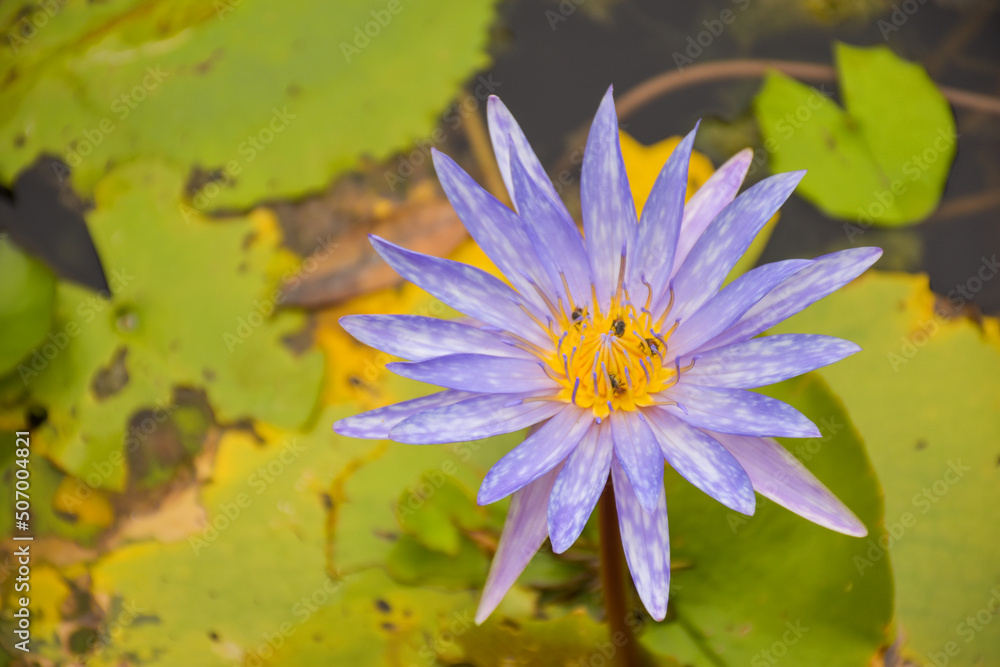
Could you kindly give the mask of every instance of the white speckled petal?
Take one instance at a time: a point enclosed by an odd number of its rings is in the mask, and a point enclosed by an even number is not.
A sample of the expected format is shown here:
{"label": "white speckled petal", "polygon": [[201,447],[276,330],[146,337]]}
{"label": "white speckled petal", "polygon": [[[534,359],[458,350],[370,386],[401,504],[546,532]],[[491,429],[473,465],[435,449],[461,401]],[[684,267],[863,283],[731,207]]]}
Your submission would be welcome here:
{"label": "white speckled petal", "polygon": [[665,618],[668,604],[670,576],[669,531],[665,497],[665,492],[661,492],[653,513],[647,513],[636,496],[623,469],[615,457],[611,467],[620,532],[627,563],[638,593],[646,609],[655,620],[661,621]]}
{"label": "white speckled petal", "polygon": [[488,324],[510,331],[541,345],[549,345],[549,337],[519,305],[524,302],[515,291],[498,279],[477,268],[462,263],[410,251],[375,236],[370,236],[371,243],[381,257],[399,274],[457,310]]}
{"label": "white speckled petal", "polygon": [[511,113],[498,97],[490,95],[487,106],[487,116],[490,136],[498,165],[505,184],[512,201],[515,201],[515,191],[510,166],[511,154],[515,153],[537,186],[557,201],[560,201],[557,193],[526,137]]}
{"label": "white speckled petal", "polygon": [[492,394],[475,397],[449,405],[421,412],[407,418],[391,429],[389,436],[394,441],[410,444],[425,444],[468,441],[508,433],[528,427],[553,416],[564,404],[551,401],[536,401],[520,402],[526,395]]}
{"label": "white speckled petal", "polygon": [[572,545],[580,535],[595,507],[607,482],[614,448],[609,423],[605,421],[601,424],[594,424],[568,458],[557,479],[548,503],[548,531],[554,553],[562,553]]}
{"label": "white speckled petal", "polygon": [[645,411],[650,425],[659,442],[667,462],[685,479],[722,504],[736,511],[749,515],[754,514],[756,501],[752,482],[737,460],[725,447],[701,430],[693,427],[662,410],[650,410]]}
{"label": "white speckled petal", "polygon": [[678,145],[672,152],[657,178],[643,208],[640,221],[636,246],[630,253],[627,268],[627,284],[631,286],[641,285],[643,277],[647,283],[658,287],[665,284],[671,273],[684,212],[691,152],[697,129],[697,125]]}
{"label": "white speckled petal", "polygon": [[545,510],[550,493],[559,471],[557,467],[513,494],[497,550],[493,559],[475,618],[476,623],[480,624],[494,611],[510,588],[544,542],[547,535]]}
{"label": "white speckled petal", "polygon": [[436,172],[447,197],[471,236],[516,288],[524,299],[533,303],[541,314],[546,312],[544,304],[531,287],[529,279],[543,286],[551,288],[546,282],[545,271],[537,253],[538,248],[530,239],[521,219],[517,215],[478,184],[448,156],[432,148],[432,155]]}
{"label": "white speckled petal", "polygon": [[480,505],[489,504],[507,496],[543,475],[562,462],[575,448],[593,423],[592,414],[572,405],[566,405],[561,411],[544,423],[520,444],[500,459],[487,473],[479,490],[477,500]]}
{"label": "white speckled petal", "polygon": [[663,493],[663,484],[664,458],[657,439],[643,417],[641,412],[629,412],[614,410],[609,415],[616,459],[620,462],[628,477],[633,490],[646,512],[654,512],[659,498]]}
{"label": "white speckled petal", "polygon": [[557,391],[559,387],[545,372],[536,359],[509,358],[465,353],[438,357],[418,362],[393,362],[385,365],[388,370],[404,377],[448,388],[481,393],[517,393],[550,390]]}
{"label": "white speckled petal", "polygon": [[712,349],[751,338],[837,290],[860,275],[882,255],[882,249],[866,247],[835,252],[812,260],[812,265],[791,277],[774,289],[739,319],[735,325],[705,345],[703,349]]}
{"label": "white speckled petal", "polygon": [[511,172],[514,185],[514,196],[527,232],[539,256],[549,271],[549,280],[555,287],[554,293],[561,294],[565,291],[562,285],[561,275],[565,276],[573,297],[565,299],[564,303],[582,303],[590,300],[592,280],[589,261],[580,232],[561,201],[552,199],[531,177],[515,152],[511,156]]}
{"label": "white speckled petal", "polygon": [[867,527],[796,458],[773,439],[743,436],[721,433],[710,433],[737,458],[752,480],[756,491],[768,498],[807,519],[837,532],[858,537],[867,536]]}
{"label": "white speckled petal", "polygon": [[785,260],[757,267],[738,277],[709,300],[680,324],[668,341],[668,347],[671,357],[684,355],[694,351],[733,324],[749,309],[783,280],[812,264],[807,260]]}
{"label": "white speckled petal", "polygon": [[[800,171],[779,174],[761,181],[735,199],[712,221],[692,249],[676,274],[673,283],[677,308],[670,317],[683,320],[701,306],[718,291],[725,278],[765,224],[790,195],[805,173]],[[659,303],[654,305],[653,312],[659,314],[667,303],[662,296]]]}
{"label": "white speckled petal", "polygon": [[715,217],[728,205],[733,201],[745,177],[753,158],[753,150],[744,149],[732,157],[710,176],[685,205],[678,242],[671,273],[671,278],[675,275],[695,244]]}
{"label": "white speckled petal", "polygon": [[494,356],[533,358],[531,353],[515,346],[500,334],[453,321],[413,315],[349,315],[339,319],[342,327],[361,342],[395,356],[414,361],[418,361],[456,353],[475,353]]}
{"label": "white speckled petal", "polygon": [[819,437],[820,433],[816,426],[795,408],[779,400],[757,393],[740,389],[705,387],[687,383],[683,381],[658,395],[659,399],[677,401],[680,405],[661,408],[695,427],[736,434],[763,436],[805,437]]}
{"label": "white speckled petal", "polygon": [[693,368],[684,374],[685,382],[707,386],[741,388],[755,388],[779,382],[836,362],[861,350],[859,346],[849,341],[828,336],[801,334],[782,334],[758,338],[697,354]]}
{"label": "white speckled petal", "polygon": [[633,249],[638,226],[637,216],[622,157],[612,88],[608,88],[591,126],[583,158],[581,178],[581,202],[586,246],[601,306],[606,308],[617,285],[622,252]]}
{"label": "white speckled petal", "polygon": [[341,419],[333,424],[334,431],[341,435],[352,437],[374,439],[389,439],[389,432],[397,424],[409,417],[423,411],[453,404],[480,395],[472,392],[447,390],[441,392],[387,406]]}

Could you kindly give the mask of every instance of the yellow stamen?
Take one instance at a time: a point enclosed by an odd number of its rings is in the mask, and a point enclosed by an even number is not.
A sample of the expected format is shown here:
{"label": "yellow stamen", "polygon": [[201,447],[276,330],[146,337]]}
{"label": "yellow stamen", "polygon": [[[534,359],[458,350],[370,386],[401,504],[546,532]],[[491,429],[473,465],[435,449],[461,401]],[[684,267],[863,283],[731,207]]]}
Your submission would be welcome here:
{"label": "yellow stamen", "polygon": [[633,411],[645,406],[669,404],[652,397],[677,382],[679,368],[666,356],[667,340],[675,327],[663,333],[657,330],[648,308],[638,309],[631,303],[624,281],[620,279],[618,288],[608,308],[603,312],[596,299],[596,289],[592,287],[593,303],[588,307],[574,305],[570,315],[561,312],[548,328],[552,339],[552,352],[540,356],[546,373],[560,384],[561,388],[555,396],[556,400],[591,409],[595,417],[604,419],[614,410]]}

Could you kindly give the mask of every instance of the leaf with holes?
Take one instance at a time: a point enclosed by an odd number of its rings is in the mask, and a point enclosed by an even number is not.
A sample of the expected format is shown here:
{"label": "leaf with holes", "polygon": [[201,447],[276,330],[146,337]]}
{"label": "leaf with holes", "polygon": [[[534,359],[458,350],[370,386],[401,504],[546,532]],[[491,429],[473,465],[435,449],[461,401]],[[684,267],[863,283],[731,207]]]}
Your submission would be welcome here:
{"label": "leaf with holes", "polygon": [[[274,311],[280,303],[276,270],[288,265],[288,258],[277,249],[276,223],[264,212],[218,224],[196,216],[187,219],[177,198],[181,180],[175,172],[153,163],[134,163],[109,174],[95,192],[96,206],[87,221],[109,278],[112,295],[107,299],[69,283],[59,283],[53,336],[63,341],[56,357],[25,380],[34,400],[48,407],[50,419],[36,435],[50,458],[92,486],[121,490],[125,482],[125,457],[149,441],[151,432],[172,413],[172,394],[177,387],[204,388],[217,419],[226,422],[249,416],[284,427],[299,427],[311,416],[320,390],[323,370],[322,352],[311,350],[296,355],[281,342],[304,325],[300,313]],[[153,410],[149,423],[128,424],[141,409]]]}

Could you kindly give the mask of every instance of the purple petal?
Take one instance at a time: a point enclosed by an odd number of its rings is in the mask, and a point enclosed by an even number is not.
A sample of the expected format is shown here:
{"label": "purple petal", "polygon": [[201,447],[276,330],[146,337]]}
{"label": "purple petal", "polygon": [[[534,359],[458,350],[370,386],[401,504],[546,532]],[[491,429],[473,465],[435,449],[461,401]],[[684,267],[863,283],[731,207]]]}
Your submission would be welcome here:
{"label": "purple petal", "polygon": [[653,513],[647,513],[634,492],[616,457],[612,462],[611,468],[621,537],[627,563],[638,593],[646,609],[655,620],[662,621],[665,617],[668,603],[670,576],[669,531],[665,497],[665,493],[661,492]]}
{"label": "purple petal", "polygon": [[586,249],[590,258],[600,304],[606,308],[617,285],[621,256],[626,250],[634,250],[634,242],[638,226],[635,209],[621,153],[612,88],[608,87],[591,127],[583,158],[581,178],[581,200]]}
{"label": "purple petal", "polygon": [[591,427],[567,460],[557,479],[548,502],[548,531],[554,553],[562,553],[574,543],[584,528],[607,482],[613,453],[613,442],[609,424],[605,422]]}
{"label": "purple petal", "polygon": [[419,412],[453,404],[477,396],[475,393],[451,390],[441,392],[391,405],[341,419],[333,424],[334,431],[341,435],[358,438],[379,439],[387,439],[392,428],[405,419]]}
{"label": "purple petal", "polygon": [[856,248],[825,255],[813,260],[813,265],[793,276],[777,287],[752,308],[731,328],[706,345],[704,350],[719,347],[751,338],[835,291],[860,275],[881,256],[882,250],[878,248]]}
{"label": "purple petal", "polygon": [[685,206],[671,277],[675,275],[693,247],[708,226],[724,208],[733,201],[742,183],[753,158],[753,150],[744,149],[732,157],[723,165],[698,189]]}
{"label": "purple petal", "polygon": [[664,285],[671,272],[683,215],[691,151],[697,130],[697,125],[678,145],[671,154],[656,180],[642,212],[636,246],[630,254],[628,269],[628,284],[640,285],[643,277],[650,284],[655,286]]}
{"label": "purple petal", "polygon": [[739,461],[750,477],[757,492],[805,518],[829,529],[852,536],[861,537],[867,535],[867,530],[863,523],[796,458],[773,439],[718,433],[712,433]]}
{"label": "purple petal", "polygon": [[675,416],[694,426],[722,432],[761,436],[817,437],[821,434],[814,424],[795,408],[779,400],[753,392],[740,389],[704,387],[687,383],[683,381],[658,396],[679,402],[680,406],[670,406],[663,408]]}
{"label": "purple petal", "polygon": [[468,441],[511,432],[528,427],[552,416],[562,408],[564,404],[551,401],[537,401],[521,402],[517,399],[529,397],[506,394],[491,394],[472,398],[449,405],[421,412],[407,418],[390,430],[390,438],[398,442],[413,444],[424,444]]}
{"label": "purple petal", "polygon": [[493,612],[507,592],[544,542],[547,534],[545,506],[558,472],[556,468],[515,493],[512,498],[500,539],[497,551],[494,557],[475,618],[475,623],[480,624]]}
{"label": "purple petal", "polygon": [[538,478],[563,461],[577,445],[594,422],[589,412],[567,404],[562,410],[546,422],[519,445],[502,457],[487,473],[479,490],[477,503],[484,505],[497,501]]}
{"label": "purple petal", "polygon": [[[718,291],[725,278],[762,228],[790,195],[805,173],[800,171],[776,175],[762,181],[739,196],[714,219],[696,243],[675,276],[673,286],[678,307],[673,317],[682,319],[692,313]],[[660,303],[653,311],[658,312],[666,303]]]}
{"label": "purple petal", "polygon": [[[526,137],[513,116],[499,98],[490,95],[488,102],[487,112],[489,131],[495,154],[502,177],[512,200],[516,202],[514,182],[512,178],[510,163],[512,154],[516,154],[535,184],[555,201],[560,201],[557,193]],[[519,206],[518,211],[523,214]]]}
{"label": "purple petal", "polygon": [[588,301],[591,296],[590,286],[592,282],[588,258],[580,232],[561,201],[554,199],[538,186],[522,164],[516,152],[511,155],[511,172],[514,185],[513,196],[532,242],[540,254],[541,260],[550,270],[549,280],[557,287],[557,292],[563,292],[560,274],[565,275],[572,293],[572,304],[567,304],[571,312],[573,305]]}
{"label": "purple petal", "polygon": [[521,307],[522,302],[518,294],[498,279],[474,267],[454,261],[433,257],[410,251],[375,236],[370,236],[373,246],[386,262],[403,277],[422,288],[453,308],[486,323],[511,331],[540,344],[549,345],[549,338]]}
{"label": "purple petal", "polygon": [[687,319],[681,322],[674,334],[669,337],[668,344],[672,356],[685,355],[696,351],[705,343],[724,331],[778,284],[811,264],[810,260],[784,260],[755,268],[740,276],[710,299]]}
{"label": "purple petal", "polygon": [[693,368],[684,374],[685,381],[695,384],[718,387],[753,388],[779,382],[836,362],[861,350],[859,346],[849,341],[827,336],[799,334],[782,334],[757,338],[698,354]]}
{"label": "purple petal", "polygon": [[659,498],[663,493],[664,486],[663,482],[664,460],[658,441],[640,412],[625,412],[616,409],[609,414],[616,458],[621,464],[636,495],[646,512],[655,512]]}
{"label": "purple petal", "polygon": [[507,358],[475,354],[455,354],[416,362],[393,362],[385,365],[387,369],[404,377],[448,388],[483,393],[517,393],[544,390],[557,390],[559,386],[543,370],[540,362],[534,359]]}
{"label": "purple petal", "polygon": [[736,511],[749,515],[754,513],[756,500],[752,483],[747,474],[730,452],[718,442],[704,432],[691,426],[661,410],[646,410],[645,414],[668,462],[678,473],[695,486],[724,505]]}
{"label": "purple petal", "polygon": [[476,242],[518,290],[525,299],[531,301],[540,312],[545,312],[544,304],[531,286],[529,279],[550,289],[536,250],[518,216],[479,185],[447,155],[432,148],[432,155],[436,171],[445,193],[465,227]]}
{"label": "purple petal", "polygon": [[508,357],[534,358],[531,353],[514,346],[501,335],[454,321],[411,315],[348,315],[339,320],[342,327],[362,343],[396,356],[415,361],[462,352]]}

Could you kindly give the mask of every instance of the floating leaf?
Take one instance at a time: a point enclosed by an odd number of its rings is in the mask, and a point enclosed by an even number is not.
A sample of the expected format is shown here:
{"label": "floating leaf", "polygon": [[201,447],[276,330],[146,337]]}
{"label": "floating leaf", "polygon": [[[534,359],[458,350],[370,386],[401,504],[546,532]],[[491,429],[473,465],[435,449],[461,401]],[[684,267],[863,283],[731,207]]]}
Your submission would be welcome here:
{"label": "floating leaf", "polygon": [[797,665],[867,665],[880,649],[891,642],[892,580],[888,559],[882,558],[861,574],[854,560],[865,555],[869,540],[878,541],[883,536],[881,490],[862,443],[841,403],[818,377],[809,375],[768,388],[766,393],[794,405],[818,423],[822,438],[784,440],[784,444],[868,525],[869,537],[862,539],[842,535],[816,525],[759,496],[755,515],[749,518],[725,508],[673,473],[668,474],[667,502],[670,519],[673,574],[668,622],[649,625],[641,640],[655,653],[676,657],[682,664],[701,665],[738,664],[772,664],[778,659]]}
{"label": "floating leaf", "polygon": [[838,76],[846,109],[842,109],[824,93],[775,72],[769,73],[753,107],[771,159],[773,172],[809,169],[797,192],[830,216],[858,221],[862,225],[900,225],[920,221],[933,211],[940,200],[956,149],[955,124],[948,103],[921,66],[898,59],[887,47],[859,48],[837,43],[836,52]]}
{"label": "floating leaf", "polygon": [[[397,549],[400,536],[409,536],[426,550],[447,556],[452,550],[456,555],[464,550],[466,538],[461,535],[461,527],[485,523],[488,511],[495,530],[503,516],[501,507],[490,506],[489,510],[477,508],[473,495],[465,496],[458,507],[443,507],[448,498],[455,500],[456,486],[477,490],[485,472],[481,459],[487,458],[494,462],[523,438],[522,432],[473,442],[420,447],[395,443],[389,443],[361,455],[334,486],[335,513],[331,547],[333,567],[339,571],[352,572],[384,564]],[[407,382],[404,391],[414,392],[406,398],[416,397],[417,383]],[[474,581],[480,582],[485,576],[475,575]],[[405,549],[418,553],[412,544]],[[483,564],[489,561],[481,556]]]}
{"label": "floating leaf", "polygon": [[[57,536],[72,539],[83,545],[91,544],[99,533],[105,529],[113,518],[113,513],[104,494],[65,474],[56,468],[44,457],[32,453],[30,459],[30,478],[31,534],[39,536]],[[10,464],[2,472],[0,483],[0,492],[13,503],[15,493],[16,471],[20,468],[15,464]],[[6,518],[0,524],[0,534],[9,534],[12,527]],[[31,438],[32,447],[39,445],[34,433]]]}
{"label": "floating leaf", "polygon": [[[425,588],[413,588],[396,586],[380,570],[369,570],[349,579],[336,603],[319,608],[299,625],[271,653],[264,644],[258,652],[262,666],[309,665],[434,665],[434,659],[442,653],[450,653],[454,657],[455,638],[473,626],[474,611],[469,593],[444,592]],[[456,664],[450,660],[444,664]]]}
{"label": "floating leaf", "polygon": [[[322,378],[322,354],[312,350],[295,357],[281,339],[302,327],[303,317],[290,311],[273,314],[280,303],[277,278],[271,276],[276,261],[284,261],[276,250],[273,218],[263,213],[217,225],[181,209],[178,200],[180,177],[162,166],[136,163],[113,172],[100,184],[88,223],[108,274],[112,294],[109,300],[66,282],[59,285],[54,328],[55,356],[18,367],[34,398],[48,407],[49,419],[38,435],[50,457],[92,487],[123,488],[125,456],[149,441],[150,433],[173,412],[172,395],[176,387],[203,387],[219,421],[231,421],[249,416],[281,426],[298,427],[313,411]],[[128,424],[139,410],[150,410],[148,424]]]}
{"label": "floating leaf", "polygon": [[[532,667],[571,667],[579,665],[614,665],[625,639],[610,637],[606,626],[596,621],[582,610],[543,619],[525,618],[503,621],[491,618],[483,625],[457,636],[469,664],[478,665],[522,665]],[[674,660],[659,658],[656,663],[660,667],[676,667]]]}
{"label": "floating leaf", "polygon": [[[164,159],[190,172],[191,201],[198,210],[245,207],[263,199],[294,197],[322,187],[336,174],[355,165],[364,152],[379,159],[413,141],[431,137],[435,119],[466,77],[487,63],[483,52],[494,2],[489,0],[458,3],[367,0],[331,3],[218,1],[144,2],[133,1],[113,4],[69,3],[48,18],[48,25],[17,46],[17,56],[0,65],[0,90],[6,102],[0,112],[0,178],[8,183],[43,150],[56,154],[72,167],[74,186],[88,195],[111,166],[139,157]],[[3,23],[12,27],[35,7],[34,2],[10,4]],[[476,82],[470,99],[482,104],[501,82]]]}
{"label": "floating leaf", "polygon": [[13,245],[5,235],[0,235],[0,332],[0,376],[10,371],[43,340],[51,325],[55,291],[55,280],[51,272],[39,262]]}
{"label": "floating leaf", "polygon": [[[871,273],[778,327],[781,332],[819,331],[856,341],[865,351],[820,371],[847,406],[855,424],[866,439],[873,464],[885,486],[886,523],[892,543],[872,538],[855,562],[865,584],[890,551],[896,583],[897,618],[913,658],[921,663],[967,667],[1000,663],[1000,623],[985,622],[997,608],[1000,589],[1000,543],[996,538],[995,511],[1000,499],[1000,321],[985,317],[980,326],[963,317],[953,319],[938,313],[926,276]],[[950,306],[963,306],[969,288],[963,284],[948,294]],[[996,275],[996,260],[984,257],[984,266]]]}
{"label": "floating leaf", "polygon": [[261,429],[266,441],[262,444],[248,432],[228,431],[219,444],[212,480],[203,489],[202,500],[207,516],[201,530],[169,545],[153,541],[124,546],[102,557],[92,568],[94,593],[131,604],[140,610],[146,622],[119,623],[115,641],[87,661],[87,665],[118,665],[124,660],[151,665],[177,665],[196,655],[202,665],[228,665],[274,649],[273,644],[298,630],[319,608],[335,603],[344,583],[328,578],[324,553],[326,514],[324,498],[330,480],[346,463],[349,457],[342,446],[335,446],[327,424],[336,416],[328,412],[314,434],[307,436]]}

